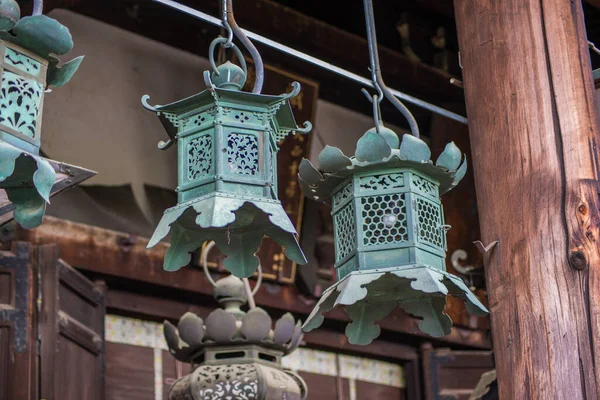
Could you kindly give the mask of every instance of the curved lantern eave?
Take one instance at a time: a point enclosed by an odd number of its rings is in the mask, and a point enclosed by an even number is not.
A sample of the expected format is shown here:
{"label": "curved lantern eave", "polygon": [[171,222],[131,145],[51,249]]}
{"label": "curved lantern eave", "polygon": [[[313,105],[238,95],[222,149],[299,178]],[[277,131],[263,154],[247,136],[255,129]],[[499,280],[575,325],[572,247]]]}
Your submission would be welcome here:
{"label": "curved lantern eave", "polygon": [[334,221],[337,282],[324,293],[303,327],[304,331],[310,331],[320,326],[324,318],[323,314],[342,305],[352,321],[345,330],[351,344],[367,345],[381,333],[376,321],[385,318],[397,305],[409,314],[422,318],[418,326],[423,332],[437,337],[450,334],[452,322],[444,312],[447,294],[465,299],[468,311],[475,315],[484,315],[488,311],[479,300],[459,278],[445,271],[445,237],[448,227],[444,223],[440,195],[456,186],[466,173],[467,164],[460,151],[453,143],[449,143],[434,164],[430,159],[431,153],[426,143],[410,135],[404,135],[401,142],[388,140],[370,130],[358,141],[355,157],[347,157],[338,149],[327,146],[318,157],[323,170],[319,170],[305,159],[299,169],[300,186],[307,197],[330,204]]}

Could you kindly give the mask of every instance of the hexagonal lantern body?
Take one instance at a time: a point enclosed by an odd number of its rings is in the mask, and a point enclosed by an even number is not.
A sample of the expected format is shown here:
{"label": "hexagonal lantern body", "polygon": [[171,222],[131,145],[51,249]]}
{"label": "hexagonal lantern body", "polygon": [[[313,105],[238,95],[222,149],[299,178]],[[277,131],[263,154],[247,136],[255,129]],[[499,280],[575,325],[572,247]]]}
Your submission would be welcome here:
{"label": "hexagonal lantern body", "polygon": [[0,139],[12,145],[35,155],[39,154],[41,134],[42,111],[48,61],[20,46],[0,40],[0,60],[1,72],[0,97]]}
{"label": "hexagonal lantern body", "polygon": [[189,252],[198,249],[204,241],[213,240],[221,252],[227,256],[223,265],[237,277],[250,277],[259,265],[255,254],[264,235],[269,236],[285,248],[285,254],[296,263],[305,264],[306,260],[297,242],[295,229],[277,198],[277,142],[293,131],[308,132],[311,125],[307,122],[302,130],[296,125],[289,100],[300,92],[300,85],[294,82],[292,93],[275,96],[249,93],[238,90],[246,79],[243,72],[236,70],[231,63],[220,66],[220,75],[213,74],[213,80],[219,83],[218,88],[209,81],[209,89],[191,97],[165,106],[151,106],[147,104],[147,96],[143,97],[144,106],[158,115],[171,139],[167,144],[158,144],[161,149],[168,148],[173,142],[178,141],[178,204],[166,211],[149,244],[151,248],[171,231],[171,245],[165,258],[164,269],[173,271],[185,266],[190,260]]}
{"label": "hexagonal lantern body", "polygon": [[41,14],[19,19],[19,7],[14,0],[7,0],[0,3],[0,32],[5,40],[0,40],[0,161],[0,188],[6,192],[6,196],[2,196],[1,213],[14,216],[15,221],[25,228],[34,228],[41,224],[50,195],[96,174],[92,171],[39,157],[43,103],[46,86],[59,87],[67,83],[79,67],[83,57],[78,57],[59,66],[59,60],[53,54],[62,55],[68,53],[74,45],[68,29],[55,20]]}
{"label": "hexagonal lantern body", "polygon": [[466,160],[461,165],[461,152],[453,143],[449,144],[434,164],[430,159],[431,153],[426,142],[405,134],[401,144],[389,129],[383,136],[370,129],[358,142],[355,157],[347,157],[339,149],[326,146],[319,156],[321,170],[317,170],[307,159],[300,164],[299,182],[304,194],[313,199],[331,204],[334,227],[336,266],[338,282],[325,291],[303,327],[307,331],[317,328],[324,320],[323,314],[337,306],[344,306],[352,322],[346,327],[346,334],[352,344],[368,344],[379,335],[380,331],[377,321],[385,317],[397,306],[422,319],[419,324],[421,330],[433,336],[442,336],[450,333],[452,322],[444,310],[447,294],[465,299],[468,312],[478,315],[486,314],[487,310],[461,279],[445,271],[446,233],[440,195],[453,188],[466,174]]}
{"label": "hexagonal lantern body", "polygon": [[446,240],[443,214],[439,194],[439,182],[411,168],[379,168],[353,174],[332,192],[332,212],[334,227],[337,278],[341,279],[353,271],[383,268],[393,265],[412,264],[425,264],[445,271]]}
{"label": "hexagonal lantern body", "polygon": [[232,197],[255,198],[261,201],[270,200],[277,200],[277,172],[276,155],[278,150],[276,140],[296,127],[293,118],[289,104],[281,97],[277,96],[254,95],[250,93],[231,91],[217,88],[214,92],[206,91],[194,97],[160,108],[160,116],[175,128],[178,139],[178,202],[183,203],[215,192],[226,193]]}

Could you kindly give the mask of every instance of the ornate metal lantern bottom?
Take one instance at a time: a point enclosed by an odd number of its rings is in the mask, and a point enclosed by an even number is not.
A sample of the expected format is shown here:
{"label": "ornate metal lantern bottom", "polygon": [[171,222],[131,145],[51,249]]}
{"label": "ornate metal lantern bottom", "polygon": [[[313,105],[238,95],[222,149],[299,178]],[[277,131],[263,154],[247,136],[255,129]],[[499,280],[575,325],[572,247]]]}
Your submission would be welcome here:
{"label": "ornate metal lantern bottom", "polygon": [[298,400],[305,398],[306,384],[295,374],[290,371],[286,371],[256,362],[251,363],[216,365],[204,365],[199,367],[189,375],[181,378],[175,382],[171,389],[169,399],[174,400],[236,399],[244,400],[248,399],[275,400],[285,399]]}
{"label": "ornate metal lantern bottom", "polygon": [[8,198],[14,204],[14,220],[26,229],[34,228],[40,225],[45,211],[56,176],[55,170],[47,160],[37,155],[22,150],[0,139],[0,188],[5,190]]}
{"label": "ornate metal lantern bottom", "polygon": [[346,328],[346,334],[351,344],[366,345],[380,335],[380,327],[375,322],[384,318],[397,306],[412,315],[422,318],[418,327],[424,332],[435,337],[440,337],[451,333],[452,322],[449,316],[444,313],[447,295],[465,299],[467,311],[474,315],[487,315],[487,310],[461,279],[447,272],[424,265],[414,265],[352,272],[334,285],[326,290],[303,326],[303,330],[307,332],[319,327],[324,319],[323,314],[338,306],[345,306],[346,312],[352,321]]}
{"label": "ornate metal lantern bottom", "polygon": [[227,256],[223,265],[235,275],[242,278],[252,276],[259,264],[258,259],[254,254],[259,247],[264,236],[270,237],[283,247],[287,257],[300,264],[305,264],[306,260],[296,239],[296,230],[278,200],[262,199],[250,199],[246,197],[218,193],[201,197],[166,210],[148,246],[152,247],[171,232],[171,244],[165,257],[164,266],[167,271],[176,271],[190,262],[190,252],[195,250],[208,240],[214,240],[220,251]]}

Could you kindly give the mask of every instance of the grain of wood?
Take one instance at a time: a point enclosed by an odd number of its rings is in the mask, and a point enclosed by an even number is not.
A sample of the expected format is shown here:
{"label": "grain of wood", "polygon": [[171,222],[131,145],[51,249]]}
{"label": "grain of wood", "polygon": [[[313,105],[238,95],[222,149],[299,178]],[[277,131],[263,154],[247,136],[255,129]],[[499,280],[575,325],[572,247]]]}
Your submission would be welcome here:
{"label": "grain of wood", "polygon": [[581,1],[539,0],[454,0],[464,79],[477,194],[483,243],[499,240],[499,245],[486,258],[486,270],[500,397],[504,399],[600,399],[600,322],[598,313],[600,304],[600,250],[598,246],[600,213],[597,142],[600,141],[591,68],[587,46]]}

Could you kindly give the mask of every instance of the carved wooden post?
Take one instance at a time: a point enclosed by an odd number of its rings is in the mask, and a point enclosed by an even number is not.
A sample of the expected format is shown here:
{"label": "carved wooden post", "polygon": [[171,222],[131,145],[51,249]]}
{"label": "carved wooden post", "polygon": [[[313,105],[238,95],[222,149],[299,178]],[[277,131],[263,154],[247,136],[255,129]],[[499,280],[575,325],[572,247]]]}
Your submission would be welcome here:
{"label": "carved wooden post", "polygon": [[582,12],[581,0],[454,0],[462,62],[482,238],[485,244],[498,240],[499,244],[485,256],[487,280],[500,394],[503,399],[546,398],[600,399],[600,278],[598,152],[597,146],[600,139],[594,97],[594,88]]}

